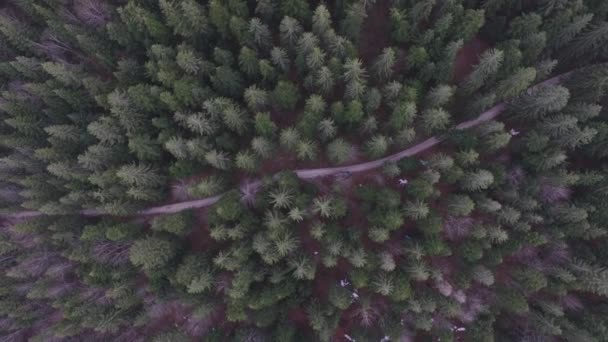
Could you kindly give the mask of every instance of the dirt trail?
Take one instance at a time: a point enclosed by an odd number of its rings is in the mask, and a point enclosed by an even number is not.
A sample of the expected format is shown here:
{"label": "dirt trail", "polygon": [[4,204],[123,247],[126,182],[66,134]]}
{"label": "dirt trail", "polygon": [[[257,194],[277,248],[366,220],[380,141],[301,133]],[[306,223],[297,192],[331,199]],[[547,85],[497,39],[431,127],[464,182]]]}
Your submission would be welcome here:
{"label": "dirt trail", "polygon": [[[363,163],[345,166],[326,168],[293,170],[300,179],[310,179],[327,176],[342,172],[349,172],[356,173],[382,167],[386,161],[397,161],[406,157],[410,157],[435,146],[441,142],[441,137],[434,136],[427,139],[426,140],[404,150],[380,159]],[[140,211],[136,214],[142,216],[174,213],[189,209],[200,208],[206,207],[214,204],[224,195],[222,194],[211,197],[167,205],[152,207]],[[482,123],[492,120],[506,110],[507,106],[505,103],[500,103],[480,114],[477,118],[460,123],[454,128],[460,130],[474,127]],[[24,211],[0,216],[5,219],[22,219],[44,215],[46,214],[36,211]],[[567,72],[540,83],[530,88],[533,89],[542,85],[552,85],[559,84],[561,80],[569,76],[572,72]],[[98,216],[105,215],[103,212],[92,210],[83,210],[78,213],[87,216]]]}

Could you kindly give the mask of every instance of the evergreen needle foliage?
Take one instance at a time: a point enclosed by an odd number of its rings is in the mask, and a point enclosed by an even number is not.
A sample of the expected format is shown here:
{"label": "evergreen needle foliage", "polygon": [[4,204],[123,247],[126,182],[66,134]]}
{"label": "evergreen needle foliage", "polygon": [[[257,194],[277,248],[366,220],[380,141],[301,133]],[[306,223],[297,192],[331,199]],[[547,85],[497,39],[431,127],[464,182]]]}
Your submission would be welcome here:
{"label": "evergreen needle foliage", "polygon": [[337,1],[277,0],[106,0],[17,0],[0,2],[0,336],[2,341],[408,341],[608,341],[608,127],[604,108],[608,102],[608,2],[599,0],[359,0]]}

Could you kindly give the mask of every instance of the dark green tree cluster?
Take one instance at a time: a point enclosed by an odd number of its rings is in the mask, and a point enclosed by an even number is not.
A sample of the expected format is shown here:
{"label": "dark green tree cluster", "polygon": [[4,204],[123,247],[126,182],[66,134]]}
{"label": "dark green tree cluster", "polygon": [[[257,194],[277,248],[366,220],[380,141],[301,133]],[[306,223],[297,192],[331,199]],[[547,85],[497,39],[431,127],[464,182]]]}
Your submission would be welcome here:
{"label": "dark green tree cluster", "polygon": [[[608,4],[599,0],[353,0],[333,1],[277,0],[9,0],[0,4],[0,335],[7,341],[395,341],[416,338],[446,341],[608,341],[608,125],[605,108],[608,99]],[[415,145],[406,158],[381,158]],[[326,167],[356,165],[336,172]]]}

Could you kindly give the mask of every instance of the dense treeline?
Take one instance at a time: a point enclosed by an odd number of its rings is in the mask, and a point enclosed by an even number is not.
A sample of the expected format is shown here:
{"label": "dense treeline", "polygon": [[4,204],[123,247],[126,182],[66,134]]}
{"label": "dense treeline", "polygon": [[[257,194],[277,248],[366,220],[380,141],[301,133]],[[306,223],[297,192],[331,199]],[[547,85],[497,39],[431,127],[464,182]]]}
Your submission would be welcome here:
{"label": "dense treeline", "polygon": [[[342,0],[338,1],[274,0],[11,0],[0,5],[0,202],[5,213],[35,210],[45,214],[22,220],[2,219],[0,233],[0,329],[3,341],[399,341],[414,336],[444,341],[604,341],[608,339],[608,239],[605,225],[608,220],[608,125],[604,108],[608,84],[608,4],[598,0],[422,0]],[[380,158],[432,136],[441,137],[443,143],[422,155],[384,164],[382,170],[303,181],[289,169],[347,165]],[[224,194],[211,208],[150,217],[135,216],[138,210],[160,202],[175,202]],[[452,128],[501,102],[507,108],[500,121],[490,121],[464,131]],[[105,214],[95,218],[78,214],[91,209]],[[559,82],[542,82],[561,74]]]}

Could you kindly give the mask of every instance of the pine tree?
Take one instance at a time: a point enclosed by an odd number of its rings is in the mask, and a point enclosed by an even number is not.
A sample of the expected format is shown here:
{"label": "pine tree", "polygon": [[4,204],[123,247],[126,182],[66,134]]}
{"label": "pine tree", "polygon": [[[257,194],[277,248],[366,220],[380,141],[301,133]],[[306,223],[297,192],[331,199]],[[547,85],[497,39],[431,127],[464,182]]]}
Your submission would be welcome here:
{"label": "pine tree", "polygon": [[248,150],[243,151],[239,151],[235,157],[235,166],[250,173],[254,173],[256,170],[258,165],[258,161],[254,154]]}
{"label": "pine tree", "polygon": [[411,125],[414,121],[417,114],[417,109],[415,103],[409,102],[402,102],[397,105],[393,110],[391,114],[390,123],[395,130],[399,130]]}
{"label": "pine tree", "polygon": [[569,43],[588,26],[591,21],[593,17],[593,14],[585,14],[572,18],[572,22],[565,26],[555,30],[555,33],[550,35],[549,39],[549,44],[555,51],[565,46]]}
{"label": "pine tree", "polygon": [[228,104],[222,111],[222,116],[225,124],[232,130],[240,134],[244,132],[247,126],[247,122],[245,114],[243,110],[236,105],[232,104]]}
{"label": "pine tree", "polygon": [[195,294],[202,293],[211,289],[213,285],[213,274],[209,266],[205,263],[203,259],[194,255],[187,255],[179,266],[175,276],[177,283],[178,283],[186,287],[188,293],[193,293]]}
{"label": "pine tree", "polygon": [[298,21],[292,17],[288,16],[284,16],[280,24],[280,31],[281,45],[289,49],[294,49],[297,41],[299,40],[300,36],[303,32],[303,28]]}
{"label": "pine tree", "polygon": [[290,63],[289,58],[286,51],[282,48],[278,47],[273,47],[270,54],[272,63],[279,68],[284,72],[288,71],[290,67]]}
{"label": "pine tree", "polygon": [[259,72],[259,63],[257,55],[255,51],[247,47],[242,47],[239,54],[238,59],[239,69],[244,73],[251,78],[255,78]]}
{"label": "pine tree", "polygon": [[269,193],[270,198],[270,202],[276,209],[289,208],[291,207],[293,199],[293,195],[290,190],[284,189],[279,189],[275,191]]}
{"label": "pine tree", "polygon": [[283,147],[289,150],[295,150],[301,140],[301,137],[298,131],[294,128],[289,127],[281,131],[280,138],[280,142]]}
{"label": "pine tree", "polygon": [[347,37],[352,41],[358,41],[361,27],[366,16],[364,5],[360,2],[355,2],[350,4],[349,4],[346,10],[346,14],[342,22],[342,30]]}
{"label": "pine tree", "polygon": [[487,83],[498,71],[504,59],[504,52],[500,50],[492,49],[482,53],[479,63],[475,67],[473,71],[463,82],[461,86],[463,90],[466,94],[471,94],[479,89]]}
{"label": "pine tree", "polygon": [[337,308],[341,310],[346,310],[351,304],[351,293],[346,289],[337,285],[333,285],[329,290],[328,299],[331,304]]}
{"label": "pine tree", "polygon": [[608,82],[608,69],[606,64],[597,64],[592,66],[586,67],[576,71],[573,75],[566,80],[567,87],[572,93],[577,100],[583,101],[596,102],[606,94]]}
{"label": "pine tree", "polygon": [[378,274],[372,282],[372,287],[374,291],[384,296],[389,296],[393,291],[395,287],[394,283],[393,278],[390,274],[382,272]]}
{"label": "pine tree", "polygon": [[249,32],[256,46],[260,49],[266,49],[270,47],[272,42],[271,32],[267,25],[263,23],[260,19],[256,18],[251,18],[249,25]]}
{"label": "pine tree", "polygon": [[335,83],[334,76],[331,70],[326,66],[322,66],[318,71],[315,79],[315,83],[320,89],[324,94],[330,93],[333,88]]}
{"label": "pine tree", "polygon": [[513,100],[510,104],[511,109],[516,112],[534,119],[543,117],[548,113],[556,112],[564,108],[568,101],[570,95],[568,89],[560,86],[540,86],[533,89],[533,90]]}
{"label": "pine tree", "polygon": [[315,10],[312,19],[312,30],[314,34],[321,37],[325,35],[327,31],[331,29],[332,24],[331,15],[327,8],[324,4],[319,4]]}
{"label": "pine tree", "polygon": [[608,22],[603,21],[596,24],[591,25],[588,30],[582,33],[569,44],[566,47],[563,52],[566,58],[570,61],[577,59],[591,60],[600,55],[603,51],[599,47],[604,46],[608,38]]}
{"label": "pine tree", "polygon": [[475,208],[475,204],[472,199],[468,196],[464,195],[450,195],[446,201],[446,206],[450,215],[457,216],[466,216],[470,214]]}
{"label": "pine tree", "polygon": [[127,185],[133,185],[141,187],[154,187],[162,185],[165,181],[163,177],[159,175],[157,171],[150,166],[142,164],[139,165],[133,164],[129,165],[126,165],[120,168],[116,173],[117,177]]}
{"label": "pine tree", "polygon": [[494,177],[492,173],[486,170],[481,169],[473,172],[469,172],[465,173],[464,177],[460,181],[461,186],[464,190],[471,191],[478,191],[483,189],[487,189],[494,181]]}
{"label": "pine tree", "polygon": [[520,68],[513,75],[497,84],[496,94],[498,94],[498,99],[501,100],[509,99],[518,95],[530,86],[535,80],[537,76],[536,70],[533,68]]}
{"label": "pine tree", "polygon": [[204,159],[212,166],[218,169],[223,170],[227,170],[231,167],[231,162],[229,156],[223,151],[212,150],[204,153]]}
{"label": "pine tree", "polygon": [[422,112],[420,118],[422,122],[422,126],[427,133],[433,133],[447,128],[450,122],[450,114],[441,108],[435,109],[429,109]]}
{"label": "pine tree", "polygon": [[192,49],[187,48],[183,47],[185,48],[180,49],[176,57],[176,61],[179,66],[187,73],[195,75],[201,70],[203,62],[201,58],[198,57]]}
{"label": "pine tree", "polygon": [[327,145],[327,154],[329,158],[333,163],[338,164],[343,163],[347,161],[352,157],[353,153],[353,147],[347,142],[343,138],[338,138],[333,141]]}
{"label": "pine tree", "polygon": [[306,65],[309,70],[317,70],[324,65],[325,60],[326,56],[325,52],[318,47],[314,47],[311,52],[310,52],[306,58]]}
{"label": "pine tree", "polygon": [[408,39],[410,27],[407,21],[407,17],[404,10],[400,10],[394,7],[390,9],[391,36],[394,40],[400,43],[405,43]]}
{"label": "pine tree", "polygon": [[392,74],[392,70],[395,64],[396,57],[394,49],[389,47],[384,49],[381,54],[377,57],[372,67],[372,69],[375,74],[380,80],[384,80],[388,78]]}
{"label": "pine tree", "polygon": [[187,234],[193,223],[192,213],[188,211],[184,211],[179,213],[168,215],[161,216],[153,220],[151,225],[151,229],[155,231],[163,231],[171,233],[179,236],[183,236]]}
{"label": "pine tree", "polygon": [[317,154],[318,147],[317,144],[309,140],[303,140],[298,142],[295,148],[298,159],[303,160],[313,160],[316,158]]}
{"label": "pine tree", "polygon": [[440,107],[446,105],[450,100],[454,93],[454,88],[450,86],[446,85],[440,85],[435,87],[427,94],[426,101],[431,107]]}
{"label": "pine tree", "polygon": [[476,10],[472,9],[467,9],[464,13],[463,17],[459,19],[454,27],[452,27],[453,32],[456,32],[456,37],[454,38],[464,41],[469,41],[475,36],[485,23],[486,17],[486,13],[481,9]]}
{"label": "pine tree", "polygon": [[309,5],[306,1],[302,0],[287,0],[280,3],[280,15],[283,17],[288,16],[293,17],[303,22],[309,22],[312,14]]}
{"label": "pine tree", "polygon": [[130,261],[136,266],[141,266],[146,271],[153,271],[167,265],[167,263],[171,261],[177,253],[177,249],[175,245],[169,241],[163,239],[151,237],[148,237],[144,239],[135,241],[130,250]]}
{"label": "pine tree", "polygon": [[313,280],[315,276],[316,270],[316,265],[308,258],[304,256],[297,256],[289,260],[289,264],[293,269],[293,275],[296,279],[305,280]]}
{"label": "pine tree", "polygon": [[266,90],[260,89],[254,84],[245,90],[244,95],[245,100],[249,108],[253,111],[258,111],[263,110],[268,103],[268,94]]}
{"label": "pine tree", "polygon": [[251,142],[251,149],[258,155],[262,158],[264,159],[269,158],[272,154],[274,148],[271,142],[267,139],[263,137],[254,137]]}
{"label": "pine tree", "polygon": [[387,151],[390,145],[390,140],[384,136],[380,135],[376,135],[371,138],[365,145],[365,149],[368,156],[373,159],[376,159],[384,155]]}
{"label": "pine tree", "polygon": [[272,102],[277,108],[281,110],[290,111],[294,110],[300,96],[297,87],[288,81],[279,81],[276,86],[271,95]]}
{"label": "pine tree", "polygon": [[420,200],[414,201],[408,201],[405,206],[404,211],[406,216],[414,220],[418,220],[423,219],[429,214],[429,209],[428,205],[424,202]]}
{"label": "pine tree", "polygon": [[332,119],[325,119],[320,122],[319,123],[318,128],[321,138],[325,140],[333,138],[336,134],[337,133],[337,129]]}

